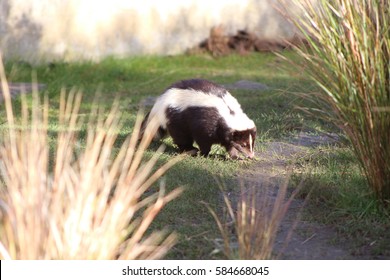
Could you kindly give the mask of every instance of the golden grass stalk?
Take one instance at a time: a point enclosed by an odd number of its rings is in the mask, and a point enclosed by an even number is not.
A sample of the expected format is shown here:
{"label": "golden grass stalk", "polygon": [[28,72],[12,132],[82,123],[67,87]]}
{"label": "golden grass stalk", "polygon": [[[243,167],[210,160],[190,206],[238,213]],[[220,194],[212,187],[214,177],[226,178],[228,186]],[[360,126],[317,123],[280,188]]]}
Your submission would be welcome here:
{"label": "golden grass stalk", "polygon": [[153,220],[165,205],[181,193],[181,189],[175,189],[167,194],[163,185],[153,194],[150,187],[178,160],[170,161],[154,171],[161,149],[145,163],[143,155],[157,127],[152,122],[138,145],[138,136],[142,118],[137,119],[133,132],[118,149],[115,145],[121,122],[119,104],[115,102],[107,116],[97,105],[91,114],[85,141],[80,139],[78,132],[83,123],[78,114],[81,102],[81,94],[73,91],[66,97],[65,90],[61,94],[61,98],[58,119],[58,130],[55,135],[54,154],[50,147],[50,138],[54,132],[49,130],[49,106],[47,98],[42,102],[34,91],[31,109],[27,104],[26,99],[22,99],[21,116],[17,118],[12,111],[12,105],[2,63],[0,63],[0,72],[7,113],[7,128],[3,134],[0,146],[0,208],[1,212],[0,237],[0,256],[4,259],[150,259],[161,258],[175,243],[175,234],[164,231],[146,233]]}
{"label": "golden grass stalk", "polygon": [[315,6],[310,0],[293,0],[294,4],[302,10],[302,16],[292,19],[308,42],[308,47],[301,46],[296,48],[298,52],[305,62],[306,73],[317,83],[321,90],[318,94],[313,94],[310,99],[319,104],[320,112],[325,119],[332,121],[343,129],[350,140],[369,185],[377,196],[379,200],[386,204],[390,202],[390,55],[390,1],[384,0],[319,0]]}
{"label": "golden grass stalk", "polygon": [[274,246],[278,230],[295,195],[292,195],[287,199],[287,192],[288,184],[284,183],[278,189],[274,186],[256,186],[249,187],[241,186],[241,192],[236,207],[232,204],[232,199],[223,191],[223,196],[227,212],[227,216],[220,218],[216,212],[207,205],[208,208],[215,220],[222,236],[223,242],[223,252],[227,258],[231,259],[252,260],[264,260],[274,258]]}

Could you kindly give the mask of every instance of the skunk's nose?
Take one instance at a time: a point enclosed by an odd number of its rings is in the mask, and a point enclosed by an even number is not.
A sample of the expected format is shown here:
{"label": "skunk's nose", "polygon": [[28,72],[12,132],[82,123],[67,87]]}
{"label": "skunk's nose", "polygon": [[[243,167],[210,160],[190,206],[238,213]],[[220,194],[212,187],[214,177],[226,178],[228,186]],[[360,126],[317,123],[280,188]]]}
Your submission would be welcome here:
{"label": "skunk's nose", "polygon": [[252,152],[247,156],[249,159],[253,159],[255,155],[254,152]]}

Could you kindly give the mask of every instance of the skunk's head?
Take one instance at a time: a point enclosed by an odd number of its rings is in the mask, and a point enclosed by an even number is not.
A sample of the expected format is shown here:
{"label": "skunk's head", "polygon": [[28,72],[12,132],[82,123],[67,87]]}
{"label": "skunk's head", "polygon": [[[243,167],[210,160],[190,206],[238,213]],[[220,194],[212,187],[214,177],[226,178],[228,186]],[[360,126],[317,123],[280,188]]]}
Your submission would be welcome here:
{"label": "skunk's head", "polygon": [[250,159],[254,158],[254,147],[256,135],[256,127],[250,129],[242,131],[232,131],[231,145],[231,149],[228,151],[231,158],[235,159],[241,157],[238,155],[242,154],[245,157]]}

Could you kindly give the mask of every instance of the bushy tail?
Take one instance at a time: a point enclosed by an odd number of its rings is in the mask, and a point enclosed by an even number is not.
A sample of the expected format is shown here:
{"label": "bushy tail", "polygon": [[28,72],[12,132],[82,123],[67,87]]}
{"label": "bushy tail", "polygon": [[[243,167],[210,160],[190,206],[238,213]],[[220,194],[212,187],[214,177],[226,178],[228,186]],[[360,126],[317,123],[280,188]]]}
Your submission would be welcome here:
{"label": "bushy tail", "polygon": [[[149,119],[150,113],[151,112],[147,113],[142,122],[139,137],[139,142],[143,137],[150,120]],[[167,132],[163,127],[159,126],[153,139],[155,141],[157,141],[161,139],[166,136]]]}
{"label": "bushy tail", "polygon": [[148,121],[148,120],[150,113],[151,112],[147,113],[142,122],[139,135],[139,139],[138,139],[139,141],[143,138],[145,131]]}

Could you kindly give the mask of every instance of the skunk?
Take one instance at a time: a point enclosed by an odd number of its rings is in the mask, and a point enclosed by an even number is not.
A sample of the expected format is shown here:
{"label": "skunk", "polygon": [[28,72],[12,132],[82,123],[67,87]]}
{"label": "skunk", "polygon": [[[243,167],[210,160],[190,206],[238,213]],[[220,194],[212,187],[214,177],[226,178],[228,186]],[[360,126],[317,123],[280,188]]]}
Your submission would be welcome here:
{"label": "skunk", "polygon": [[146,116],[142,125],[143,130],[152,119],[156,119],[159,126],[158,133],[158,137],[163,137],[167,133],[172,137],[174,142],[178,147],[180,151],[195,155],[199,150],[193,146],[194,141],[198,144],[201,155],[206,156],[208,155],[213,144],[219,144],[226,148],[229,155],[232,159],[239,159],[241,154],[248,158],[254,158],[254,146],[256,135],[256,127],[253,121],[243,112],[239,103],[226,89],[221,86],[209,81],[201,79],[193,79],[180,81],[170,86],[162,95],[158,97],[150,112]]}

